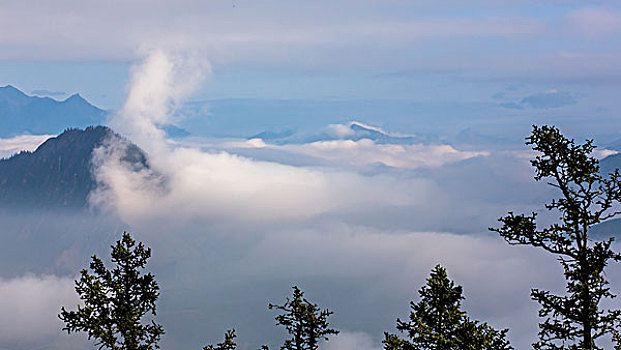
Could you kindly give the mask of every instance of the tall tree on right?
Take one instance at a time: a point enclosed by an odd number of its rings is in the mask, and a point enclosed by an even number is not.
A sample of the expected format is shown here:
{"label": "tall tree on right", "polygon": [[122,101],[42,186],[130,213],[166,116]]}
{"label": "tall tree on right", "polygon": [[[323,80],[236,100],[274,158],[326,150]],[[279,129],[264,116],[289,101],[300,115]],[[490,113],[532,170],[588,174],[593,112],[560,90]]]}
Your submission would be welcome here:
{"label": "tall tree on right", "polygon": [[598,160],[591,154],[595,148],[592,140],[586,140],[584,144],[578,144],[562,135],[558,128],[551,126],[534,127],[526,143],[539,153],[531,162],[536,171],[535,181],[545,180],[560,192],[560,196],[544,206],[559,215],[559,221],[541,229],[536,223],[536,212],[529,215],[511,213],[499,219],[502,224],[501,228],[491,228],[512,245],[528,245],[541,248],[557,256],[563,268],[566,281],[565,295],[556,295],[548,291],[536,289],[531,290],[531,297],[542,305],[538,315],[544,320],[539,325],[539,341],[532,345],[537,350],[583,349],[588,350],[602,349],[595,343],[600,337],[609,336],[617,343],[615,349],[621,349],[618,330],[621,323],[621,310],[604,310],[599,304],[602,300],[616,297],[610,290],[604,271],[610,261],[621,261],[621,255],[611,249],[613,238],[600,241],[595,240],[588,234],[594,225],[620,214],[617,210],[621,199],[621,176],[617,170],[605,177],[600,174]]}

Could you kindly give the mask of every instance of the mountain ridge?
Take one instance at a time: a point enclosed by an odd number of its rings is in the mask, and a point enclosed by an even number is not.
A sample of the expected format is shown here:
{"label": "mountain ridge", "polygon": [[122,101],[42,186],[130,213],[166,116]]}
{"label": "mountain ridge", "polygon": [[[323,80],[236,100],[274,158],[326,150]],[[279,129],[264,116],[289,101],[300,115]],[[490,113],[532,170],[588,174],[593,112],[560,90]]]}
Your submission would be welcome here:
{"label": "mountain ridge", "polygon": [[9,137],[24,133],[35,134],[57,134],[68,128],[84,128],[90,125],[102,124],[105,120],[107,112],[91,104],[78,93],[74,94],[63,100],[56,100],[49,97],[31,96],[26,94],[19,89],[11,85],[0,87],[0,118],[3,122],[0,126],[0,137]]}
{"label": "mountain ridge", "polygon": [[72,209],[88,207],[88,194],[96,188],[97,184],[92,169],[92,158],[93,150],[110,142],[121,141],[127,144],[124,155],[120,160],[130,163],[134,169],[149,168],[146,156],[140,148],[117,134],[109,128],[104,126],[90,126],[82,130],[74,128],[67,129],[59,135],[48,139],[33,152],[23,151],[5,159],[0,160],[0,207],[21,208]]}
{"label": "mountain ridge", "polygon": [[364,139],[368,139],[380,144],[399,144],[403,145],[420,144],[430,144],[439,141],[435,135],[420,134],[412,135],[403,135],[388,132],[378,127],[369,125],[355,120],[344,124],[331,124],[322,131],[317,133],[307,134],[302,133],[298,134],[292,130],[270,131],[264,131],[247,138],[248,139],[258,138],[276,144],[299,144],[326,141],[344,140],[357,141]]}

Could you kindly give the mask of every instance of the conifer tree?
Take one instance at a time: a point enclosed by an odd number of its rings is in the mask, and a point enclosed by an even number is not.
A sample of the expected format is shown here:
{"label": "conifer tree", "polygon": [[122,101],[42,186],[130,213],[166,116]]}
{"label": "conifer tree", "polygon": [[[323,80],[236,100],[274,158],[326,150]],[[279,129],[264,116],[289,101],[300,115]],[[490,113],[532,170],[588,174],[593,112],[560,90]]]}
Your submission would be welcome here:
{"label": "conifer tree", "polygon": [[115,267],[111,270],[106,268],[102,260],[93,254],[90,266],[92,274],[86,269],[81,270],[81,278],[75,282],[75,289],[85,306],[78,305],[77,311],[67,311],[63,306],[59,317],[65,324],[64,328],[68,333],[77,332],[86,332],[89,339],[95,338],[99,349],[124,350],[152,350],[159,347],[159,340],[164,331],[162,326],[152,321],[148,322],[143,319],[149,314],[156,316],[156,301],[159,296],[159,288],[152,273],[142,273],[152,252],[141,243],[137,244],[126,231],[121,239],[112,246],[111,260]]}
{"label": "conifer tree", "polygon": [[[321,310],[317,305],[310,302],[304,297],[304,293],[295,285],[293,288],[293,296],[291,299],[287,298],[286,302],[282,305],[269,304],[269,309],[274,309],[283,311],[283,313],[275,317],[276,325],[283,325],[292,338],[285,340],[280,350],[317,350],[321,340],[328,340],[328,335],[336,335],[340,331],[329,328],[328,317],[334,313],[328,310]],[[261,349],[269,349],[266,345]]]}
{"label": "conifer tree", "polygon": [[216,346],[210,345],[203,347],[203,350],[235,350],[237,346],[236,342],[234,340],[236,337],[235,329],[231,329],[226,331],[224,340],[222,343],[218,343]]}
{"label": "conifer tree", "polygon": [[421,300],[417,303],[411,302],[411,311],[408,321],[397,320],[397,329],[405,333],[409,339],[404,339],[396,335],[385,332],[384,349],[389,350],[505,350],[512,349],[505,337],[508,330],[497,330],[485,323],[470,320],[461,309],[461,302],[464,298],[462,287],[450,280],[444,267],[437,265],[432,271],[427,283],[418,291]]}
{"label": "conifer tree", "polygon": [[600,174],[598,160],[591,154],[595,148],[591,139],[582,144],[578,144],[562,135],[558,128],[551,126],[534,127],[526,143],[539,153],[531,162],[536,171],[535,181],[546,180],[560,192],[560,197],[545,205],[546,209],[558,215],[558,221],[542,228],[537,225],[535,212],[529,215],[509,213],[498,220],[503,224],[500,228],[491,228],[512,245],[528,245],[540,248],[557,256],[564,270],[566,286],[564,295],[557,295],[545,290],[533,289],[530,296],[541,305],[539,316],[544,319],[539,325],[539,341],[532,345],[538,350],[582,349],[587,350],[602,349],[595,343],[600,337],[611,336],[614,341],[619,339],[618,328],[621,318],[620,310],[605,310],[600,305],[600,301],[616,297],[608,286],[605,269],[609,263],[621,260],[621,256],[610,248],[614,238],[600,241],[593,239],[589,231],[595,225],[620,213],[614,209],[621,199],[621,178],[618,169],[605,177]]}

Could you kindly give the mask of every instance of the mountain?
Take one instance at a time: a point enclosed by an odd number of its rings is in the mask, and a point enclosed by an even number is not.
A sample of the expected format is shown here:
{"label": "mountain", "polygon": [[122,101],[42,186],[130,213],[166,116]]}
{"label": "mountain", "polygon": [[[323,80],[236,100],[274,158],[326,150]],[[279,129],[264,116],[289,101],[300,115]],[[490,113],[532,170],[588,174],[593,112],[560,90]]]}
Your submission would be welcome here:
{"label": "mountain", "polygon": [[613,139],[603,143],[603,144],[597,146],[603,149],[621,151],[621,139]]}
{"label": "mountain", "polygon": [[[621,236],[621,218],[613,218],[592,227],[591,232],[594,238],[601,239],[606,239],[610,237],[616,237]],[[614,169],[621,169],[621,154],[615,154],[606,157],[599,162],[600,168],[600,172],[604,177],[616,170]]]}
{"label": "mountain", "polygon": [[422,135],[412,136],[407,135],[403,136],[390,134],[379,128],[367,125],[359,122],[354,121],[349,123],[349,130],[352,132],[346,138],[355,141],[362,139],[369,139],[375,141],[379,144],[404,144],[427,143],[431,141],[428,137],[423,137]]}
{"label": "mountain", "polygon": [[258,138],[276,144],[298,144],[322,141],[345,140],[358,141],[364,139],[372,140],[379,144],[427,144],[437,142],[438,138],[436,136],[423,134],[418,135],[400,135],[389,133],[377,127],[372,126],[356,121],[352,121],[346,124],[332,124],[319,133],[310,134],[296,133],[291,130],[277,131],[265,131],[250,137],[248,139]]}
{"label": "mountain", "polygon": [[73,95],[62,101],[58,101],[48,97],[29,96],[11,85],[0,87],[0,123],[0,137],[8,137],[24,133],[39,134],[55,134],[68,127],[83,128],[89,125],[101,124],[105,118],[107,112],[92,105],[78,94]]}
{"label": "mountain", "polygon": [[33,152],[24,151],[9,158],[0,160],[0,206],[15,208],[44,208],[49,209],[82,208],[87,206],[89,192],[95,188],[96,182],[92,173],[92,154],[93,150],[114,140],[126,143],[125,155],[122,160],[130,163],[134,169],[148,168],[148,164],[144,152],[134,145],[113,132],[109,127],[97,126],[84,129],[68,129],[58,136],[49,139],[42,144]]}
{"label": "mountain", "polygon": [[601,159],[599,164],[600,166],[600,173],[606,175],[610,173],[614,172],[615,169],[620,169],[621,171],[621,153],[617,153],[606,157],[603,159]]}

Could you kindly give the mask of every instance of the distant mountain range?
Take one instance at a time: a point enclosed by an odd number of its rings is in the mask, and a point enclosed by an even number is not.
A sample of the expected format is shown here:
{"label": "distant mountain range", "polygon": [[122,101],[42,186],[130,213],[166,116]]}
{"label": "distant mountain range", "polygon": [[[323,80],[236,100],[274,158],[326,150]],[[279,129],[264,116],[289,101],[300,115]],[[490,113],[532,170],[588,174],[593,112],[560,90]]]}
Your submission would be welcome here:
{"label": "distant mountain range", "polygon": [[400,135],[387,132],[378,127],[372,126],[356,121],[352,121],[346,124],[332,124],[320,132],[312,134],[296,133],[292,130],[276,131],[266,131],[252,136],[247,139],[252,139],[259,138],[265,141],[275,144],[298,144],[322,141],[345,140],[349,140],[356,141],[364,139],[372,140],[379,144],[426,144],[438,142],[438,138],[434,135],[423,134],[415,135]]}
{"label": "distant mountain range", "polygon": [[402,145],[425,144],[447,144],[452,146],[464,148],[489,147],[506,147],[512,144],[512,140],[482,133],[475,129],[469,128],[463,130],[453,137],[443,137],[430,133],[417,133],[405,135],[386,131],[381,128],[356,121],[352,121],[345,124],[332,124],[318,132],[312,133],[295,131],[290,129],[284,130],[271,130],[262,132],[249,137],[248,139],[259,138],[266,142],[277,145],[290,144],[301,144],[322,141],[345,140],[358,141],[364,139],[372,140],[377,144],[393,144]]}
{"label": "distant mountain range", "polygon": [[83,128],[90,125],[103,124],[107,112],[92,105],[78,94],[73,95],[62,101],[58,101],[48,97],[29,96],[11,85],[0,87],[0,125],[0,137],[8,137],[26,133],[35,134],[57,134],[68,127],[77,128]]}
{"label": "distant mountain range", "polygon": [[0,160],[0,207],[16,209],[21,207],[30,208],[62,209],[67,208],[83,208],[87,206],[89,193],[96,187],[96,182],[92,172],[92,154],[93,150],[109,142],[121,140],[128,143],[123,160],[132,164],[133,168],[138,169],[148,167],[145,155],[136,145],[128,142],[107,127],[97,126],[84,129],[68,129],[58,136],[48,139],[33,152],[24,151],[9,158]]}
{"label": "distant mountain range", "polygon": [[[31,96],[10,85],[0,87],[0,121],[0,138],[9,137],[24,134],[57,134],[68,128],[84,128],[91,125],[104,125],[109,112],[94,106],[78,94],[73,95],[64,100],[60,101],[47,97]],[[191,134],[186,130],[173,125],[160,125],[169,137],[176,138],[189,136]]]}
{"label": "distant mountain range", "polygon": [[[621,237],[621,218],[617,217],[606,221],[592,227],[591,231],[590,231],[594,238],[599,239],[606,239],[610,237]],[[614,169],[621,169],[621,154],[613,154],[599,161],[600,168],[600,172],[604,177],[616,170]]]}
{"label": "distant mountain range", "polygon": [[606,157],[603,159],[601,159],[599,163],[600,167],[600,172],[604,175],[614,172],[615,169],[620,169],[621,171],[621,153],[617,153]]}

